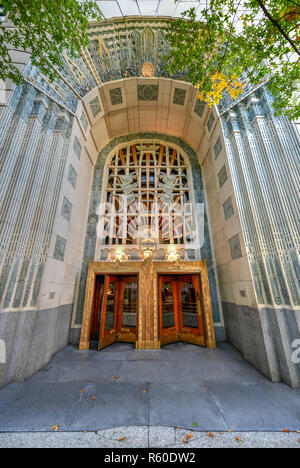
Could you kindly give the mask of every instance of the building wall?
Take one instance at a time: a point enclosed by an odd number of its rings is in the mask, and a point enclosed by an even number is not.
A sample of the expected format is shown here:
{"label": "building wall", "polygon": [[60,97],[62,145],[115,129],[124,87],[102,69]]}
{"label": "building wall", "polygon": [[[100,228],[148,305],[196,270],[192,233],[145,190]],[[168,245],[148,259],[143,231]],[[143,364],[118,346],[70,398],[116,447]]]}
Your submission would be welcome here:
{"label": "building wall", "polygon": [[[210,252],[203,253],[203,257],[210,255],[211,271],[216,271],[214,297],[222,299],[217,326],[220,340],[225,339],[224,321],[228,340],[258,369],[274,381],[283,380],[294,387],[300,385],[299,364],[291,362],[292,342],[300,335],[298,250],[299,246],[299,209],[297,195],[299,184],[299,137],[293,124],[284,117],[275,118],[272,111],[272,99],[265,86],[252,90],[250,84],[238,102],[226,102],[218,109],[209,109],[197,100],[196,90],[179,75],[172,80],[163,71],[161,57],[169,47],[163,37],[168,28],[168,20],[140,19],[133,34],[131,20],[127,23],[122,20],[104,24],[105,34],[101,36],[101,25],[92,28],[90,49],[83,58],[72,60],[65,58],[64,73],[52,84],[30,63],[28,54],[21,51],[11,51],[13,59],[25,76],[25,83],[17,89],[9,82],[5,84],[5,98],[0,105],[0,338],[6,340],[7,362],[0,365],[0,387],[11,381],[27,378],[48,362],[52,355],[68,342],[71,321],[71,342],[77,342],[81,323],[75,318],[85,284],[79,281],[84,272],[87,255],[86,232],[91,226],[89,213],[95,166],[99,154],[112,140],[134,133],[158,133],[182,140],[184,145],[189,145],[198,157],[203,177],[203,193],[207,206],[207,236],[210,240]],[[154,62],[155,77],[141,78],[141,66],[146,61]]]}
{"label": "building wall", "polygon": [[[53,354],[67,344],[72,315],[76,278],[80,273],[81,261],[92,170],[92,162],[85,148],[89,142],[80,121],[72,111],[59,103],[54,93],[43,92],[28,79],[18,88],[6,82],[0,106],[0,185],[1,189],[0,208],[0,339],[5,340],[6,354],[6,363],[0,364],[0,386],[27,378],[49,362]],[[12,50],[12,56],[22,67],[25,77],[30,74],[31,66],[28,60],[28,54]],[[81,151],[74,150],[75,134],[82,147]],[[78,113],[82,112],[82,105],[78,103]],[[91,153],[94,147],[89,144]]]}
{"label": "building wall", "polygon": [[295,126],[284,116],[275,117],[272,111],[272,99],[266,87],[262,86],[228,110],[224,109],[222,115],[204,136],[204,147],[208,149],[202,153],[203,173],[205,178],[212,229],[214,233],[214,245],[227,339],[245,356],[243,357],[274,381],[283,380],[293,386],[298,386],[300,381],[299,364],[292,362],[293,343],[299,336],[300,329],[299,290],[299,200],[297,195],[299,155],[300,151],[299,136]]}

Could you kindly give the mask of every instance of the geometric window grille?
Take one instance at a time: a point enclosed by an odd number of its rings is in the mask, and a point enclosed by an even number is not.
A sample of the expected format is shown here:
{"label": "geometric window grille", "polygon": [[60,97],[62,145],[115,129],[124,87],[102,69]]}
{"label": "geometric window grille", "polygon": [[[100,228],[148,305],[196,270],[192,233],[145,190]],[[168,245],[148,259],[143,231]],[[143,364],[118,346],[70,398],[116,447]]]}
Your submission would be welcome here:
{"label": "geometric window grille", "polygon": [[168,244],[190,244],[194,242],[193,235],[195,228],[193,219],[191,193],[191,172],[185,156],[178,150],[168,144],[148,140],[129,144],[115,150],[107,164],[104,189],[100,214],[102,244],[109,245],[115,245],[138,246],[141,239],[152,237],[157,246],[164,247]]}

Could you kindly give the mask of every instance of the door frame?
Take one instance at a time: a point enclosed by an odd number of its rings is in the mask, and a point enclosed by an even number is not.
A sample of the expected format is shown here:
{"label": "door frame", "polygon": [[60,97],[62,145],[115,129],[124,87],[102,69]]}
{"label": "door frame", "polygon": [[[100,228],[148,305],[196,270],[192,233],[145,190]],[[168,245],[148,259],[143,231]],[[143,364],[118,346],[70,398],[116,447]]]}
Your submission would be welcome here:
{"label": "door frame", "polygon": [[209,348],[215,348],[216,346],[212,309],[206,260],[198,261],[178,261],[174,262],[164,261],[153,261],[150,257],[142,261],[130,261],[98,262],[90,261],[88,271],[80,340],[79,349],[85,350],[89,349],[90,343],[90,334],[92,310],[96,274],[101,275],[109,274],[126,275],[138,275],[138,289],[139,293],[138,297],[137,318],[137,334],[136,349],[159,349],[160,345],[158,299],[158,276],[161,274],[167,275],[190,274],[200,274],[201,280],[201,290],[203,301],[203,317],[205,336],[205,345]]}

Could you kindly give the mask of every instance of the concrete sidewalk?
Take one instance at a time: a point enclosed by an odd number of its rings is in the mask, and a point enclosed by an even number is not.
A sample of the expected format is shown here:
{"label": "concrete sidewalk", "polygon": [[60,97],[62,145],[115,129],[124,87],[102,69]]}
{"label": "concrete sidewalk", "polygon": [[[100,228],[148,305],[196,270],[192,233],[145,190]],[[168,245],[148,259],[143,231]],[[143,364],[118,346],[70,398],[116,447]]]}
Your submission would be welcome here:
{"label": "concrete sidewalk", "polygon": [[121,427],[94,432],[55,432],[51,433],[47,432],[0,433],[0,448],[109,448],[113,449],[120,448],[171,448],[175,449],[212,448],[300,448],[300,434],[293,432],[288,433],[268,432],[242,432],[208,433],[189,431],[175,428],[163,427],[132,426],[128,427]]}
{"label": "concrete sidewalk", "polygon": [[[286,428],[292,431],[300,430],[300,389],[293,389],[282,383],[272,383],[250,365],[228,344],[222,344],[215,350],[179,343],[169,345],[158,351],[138,351],[128,344],[116,344],[100,352],[92,351],[80,351],[70,345],[57,354],[48,366],[23,383],[13,383],[0,391],[0,432],[46,432],[57,425],[59,432],[88,431],[89,437],[95,437],[89,431],[98,431],[115,427],[152,426],[164,426],[166,434],[178,427],[196,432],[235,432],[264,431],[278,432],[285,442],[290,439],[282,431]],[[56,433],[45,436],[62,440],[67,435],[61,435],[60,439]],[[219,440],[232,439],[230,433]],[[206,436],[200,440],[208,442]]]}

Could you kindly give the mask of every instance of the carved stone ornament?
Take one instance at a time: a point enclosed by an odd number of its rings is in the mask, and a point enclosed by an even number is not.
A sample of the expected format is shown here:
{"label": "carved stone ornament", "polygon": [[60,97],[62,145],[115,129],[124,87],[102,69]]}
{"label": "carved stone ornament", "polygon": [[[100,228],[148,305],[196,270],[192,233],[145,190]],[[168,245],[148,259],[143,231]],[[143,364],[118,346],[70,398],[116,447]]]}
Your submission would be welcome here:
{"label": "carved stone ornament", "polygon": [[153,77],[154,75],[154,69],[153,65],[149,62],[145,62],[142,67],[142,75],[145,77]]}

